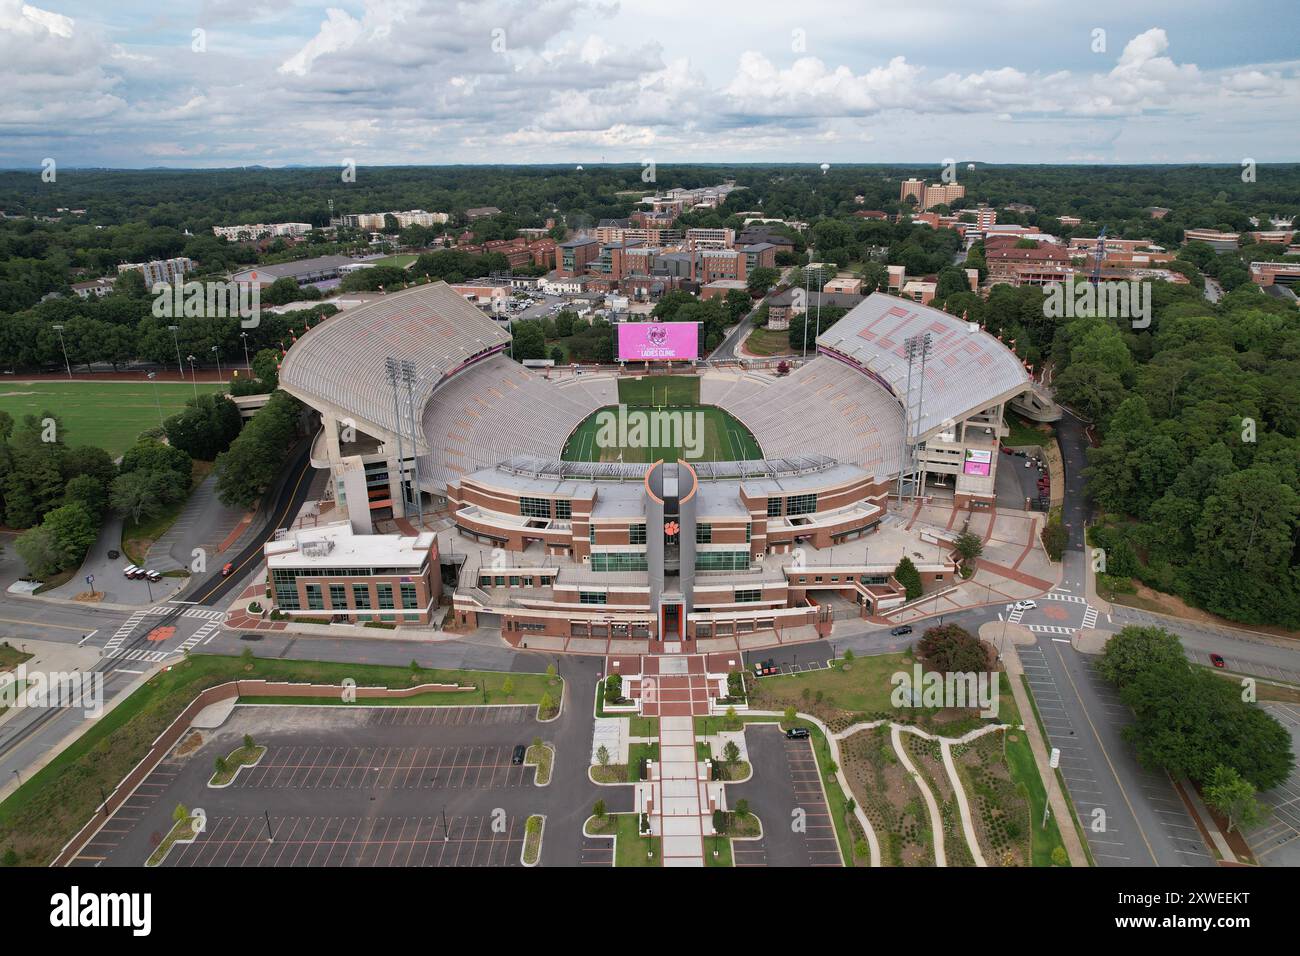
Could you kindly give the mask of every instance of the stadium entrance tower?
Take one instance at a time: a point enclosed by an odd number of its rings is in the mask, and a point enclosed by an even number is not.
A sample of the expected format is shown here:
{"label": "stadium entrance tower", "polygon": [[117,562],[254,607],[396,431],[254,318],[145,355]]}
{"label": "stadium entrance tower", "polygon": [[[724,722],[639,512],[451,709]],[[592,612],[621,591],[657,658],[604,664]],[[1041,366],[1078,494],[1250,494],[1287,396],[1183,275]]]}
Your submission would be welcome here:
{"label": "stadium entrance tower", "polygon": [[649,574],[649,594],[651,609],[659,626],[660,640],[679,641],[687,637],[686,621],[693,607],[696,553],[696,513],[698,478],[691,465],[680,459],[676,462],[657,461],[648,471],[645,480],[645,499],[647,526],[647,567]]}

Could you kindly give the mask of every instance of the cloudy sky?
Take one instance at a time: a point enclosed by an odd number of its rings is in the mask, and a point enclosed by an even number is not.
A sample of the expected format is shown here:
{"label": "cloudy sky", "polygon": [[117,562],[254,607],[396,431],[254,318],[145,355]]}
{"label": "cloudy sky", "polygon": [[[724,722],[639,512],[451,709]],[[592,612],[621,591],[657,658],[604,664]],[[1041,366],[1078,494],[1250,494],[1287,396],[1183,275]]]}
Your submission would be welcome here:
{"label": "cloudy sky", "polygon": [[180,0],[162,3],[127,0],[0,0],[0,166],[35,168],[48,156],[65,166],[199,166],[538,162],[808,161],[936,163],[948,157],[996,162],[1268,162],[1300,160],[1300,4],[1293,0],[1067,0],[805,0],[770,3],[757,0]]}

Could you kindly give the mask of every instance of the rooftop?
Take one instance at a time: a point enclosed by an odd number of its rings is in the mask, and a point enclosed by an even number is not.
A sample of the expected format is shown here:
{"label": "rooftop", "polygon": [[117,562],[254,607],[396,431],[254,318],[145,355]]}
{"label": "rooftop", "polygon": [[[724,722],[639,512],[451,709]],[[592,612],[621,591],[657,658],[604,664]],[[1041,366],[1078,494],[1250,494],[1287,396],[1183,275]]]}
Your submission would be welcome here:
{"label": "rooftop", "polygon": [[413,537],[390,534],[356,535],[349,522],[343,521],[311,528],[301,528],[290,531],[282,538],[266,543],[263,550],[270,568],[354,568],[358,569],[399,568],[420,569],[430,558],[429,552],[437,540],[434,532],[425,532]]}

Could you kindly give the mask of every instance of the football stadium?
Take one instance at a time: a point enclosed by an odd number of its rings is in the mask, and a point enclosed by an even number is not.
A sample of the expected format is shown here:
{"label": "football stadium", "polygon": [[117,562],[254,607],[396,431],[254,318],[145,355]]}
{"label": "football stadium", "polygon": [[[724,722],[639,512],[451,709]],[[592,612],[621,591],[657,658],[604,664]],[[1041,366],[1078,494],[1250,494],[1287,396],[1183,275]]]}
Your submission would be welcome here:
{"label": "football stadium", "polygon": [[[511,643],[629,640],[628,651],[706,647],[709,641],[768,631],[828,632],[835,594],[866,616],[900,605],[906,591],[892,575],[901,554],[908,554],[929,588],[951,582],[959,572],[950,537],[906,534],[887,520],[889,501],[940,492],[962,509],[991,508],[1005,408],[1011,401],[1033,402],[1033,385],[1018,357],[979,326],[910,300],[874,293],[816,338],[816,353],[779,370],[774,363],[709,363],[692,354],[598,367],[531,370],[510,359],[510,333],[439,281],[370,301],[322,322],[299,338],[283,359],[279,382],[320,416],[311,463],[330,474],[323,512],[359,537],[394,527],[430,529],[457,627],[497,626]],[[291,594],[280,610],[357,620],[349,589],[338,587],[339,603],[300,609]],[[676,333],[651,321],[637,333],[659,346]],[[314,577],[309,555],[295,574]]]}

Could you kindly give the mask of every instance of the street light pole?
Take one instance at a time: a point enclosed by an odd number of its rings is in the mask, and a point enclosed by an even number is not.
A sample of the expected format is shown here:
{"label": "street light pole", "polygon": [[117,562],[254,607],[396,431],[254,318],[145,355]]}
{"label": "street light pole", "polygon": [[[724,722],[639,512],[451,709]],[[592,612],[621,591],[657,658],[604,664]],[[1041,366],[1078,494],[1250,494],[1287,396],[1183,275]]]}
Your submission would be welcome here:
{"label": "street light pole", "polygon": [[220,379],[224,379],[224,374],[220,360],[219,347],[215,345],[210,348],[216,358],[216,361],[218,365],[219,377]]}
{"label": "street light pole", "polygon": [[196,399],[198,397],[195,365],[196,357],[192,354],[186,356],[189,363],[190,362],[192,383],[194,393]]}
{"label": "street light pole", "polygon": [[243,343],[243,348],[245,353],[246,363],[246,370],[251,378],[251,363],[249,357],[247,332],[241,332],[240,337]]}
{"label": "street light pole", "polygon": [[61,324],[56,324],[51,327],[58,333],[61,345],[61,348],[65,358],[65,365],[69,380],[73,379],[70,367],[70,363],[63,335],[64,326]]}
{"label": "street light pole", "polygon": [[174,325],[167,326],[173,335],[178,363],[178,369],[183,380],[184,371],[179,347],[178,334],[178,326]]}

